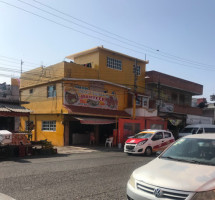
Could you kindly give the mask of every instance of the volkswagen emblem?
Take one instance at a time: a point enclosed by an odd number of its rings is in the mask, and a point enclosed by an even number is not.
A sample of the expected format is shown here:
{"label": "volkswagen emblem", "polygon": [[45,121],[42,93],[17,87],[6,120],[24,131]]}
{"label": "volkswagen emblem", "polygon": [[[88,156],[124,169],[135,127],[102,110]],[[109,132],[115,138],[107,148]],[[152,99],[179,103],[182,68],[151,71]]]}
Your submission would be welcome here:
{"label": "volkswagen emblem", "polygon": [[163,192],[160,188],[156,188],[155,187],[154,192],[155,197],[159,198],[163,196]]}

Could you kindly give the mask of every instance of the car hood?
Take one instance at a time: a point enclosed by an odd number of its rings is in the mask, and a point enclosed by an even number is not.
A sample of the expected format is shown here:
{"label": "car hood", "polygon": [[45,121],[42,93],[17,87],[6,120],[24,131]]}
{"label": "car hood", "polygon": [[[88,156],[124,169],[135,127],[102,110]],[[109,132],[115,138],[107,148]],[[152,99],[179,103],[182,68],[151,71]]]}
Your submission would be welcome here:
{"label": "car hood", "polygon": [[0,199],[3,200],[15,200],[15,199],[5,194],[1,193],[0,194]]}
{"label": "car hood", "polygon": [[147,138],[131,138],[127,140],[126,143],[133,143],[137,144],[137,143],[148,140]]}
{"label": "car hood", "polygon": [[210,190],[215,189],[215,166],[200,165],[196,164],[181,162],[157,158],[149,163],[135,170],[133,174],[134,178],[137,180],[145,182],[145,183],[160,187],[178,190],[187,191],[197,192]]}

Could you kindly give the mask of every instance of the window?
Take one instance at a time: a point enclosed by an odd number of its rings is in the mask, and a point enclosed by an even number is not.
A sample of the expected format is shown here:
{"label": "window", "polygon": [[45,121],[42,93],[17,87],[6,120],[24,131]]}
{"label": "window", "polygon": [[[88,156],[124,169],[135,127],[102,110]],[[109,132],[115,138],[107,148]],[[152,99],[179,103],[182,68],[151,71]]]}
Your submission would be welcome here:
{"label": "window", "polygon": [[56,97],[56,86],[54,85],[49,85],[51,86],[47,86],[47,97]]}
{"label": "window", "polygon": [[159,140],[163,138],[163,133],[161,132],[159,132],[155,134],[152,139],[154,141]]}
{"label": "window", "polygon": [[215,128],[203,128],[205,129],[205,133],[215,133]]}
{"label": "window", "polygon": [[91,63],[86,63],[88,64],[80,64],[82,65],[89,68],[93,68],[92,67]]}
{"label": "window", "polygon": [[143,97],[142,100],[142,107],[148,107],[148,97]]}
{"label": "window", "polygon": [[56,121],[42,121],[42,130],[45,131],[56,131]]}
{"label": "window", "polygon": [[33,89],[30,89],[29,92],[31,95],[33,93]]}
{"label": "window", "polygon": [[171,136],[171,134],[167,132],[164,132],[164,138],[170,138]]}
{"label": "window", "polygon": [[201,128],[199,129],[197,134],[202,134],[203,132],[203,128]]}
{"label": "window", "polygon": [[177,98],[178,98],[177,94],[173,93],[171,96],[172,100],[172,103],[177,103]]}
{"label": "window", "polygon": [[136,106],[148,107],[148,97],[145,97],[141,95],[137,95],[136,98]]}
{"label": "window", "polygon": [[33,130],[33,121],[25,121],[25,129],[26,131],[31,130]]}
{"label": "window", "polygon": [[140,76],[141,72],[141,70],[140,66],[136,66],[136,70],[135,69],[135,65],[133,65],[133,72],[135,75],[135,71],[136,71],[136,75]]}
{"label": "window", "polygon": [[136,96],[136,106],[141,106],[142,100],[142,96],[138,96],[140,95]]}
{"label": "window", "polygon": [[185,103],[185,95],[181,94],[180,93],[179,99],[181,100],[179,100],[181,105],[184,105]]}
{"label": "window", "polygon": [[163,129],[163,125],[161,124],[151,124],[150,127],[150,129]]}
{"label": "window", "polygon": [[122,62],[119,60],[113,58],[107,57],[107,67],[110,68],[117,70],[122,70]]}

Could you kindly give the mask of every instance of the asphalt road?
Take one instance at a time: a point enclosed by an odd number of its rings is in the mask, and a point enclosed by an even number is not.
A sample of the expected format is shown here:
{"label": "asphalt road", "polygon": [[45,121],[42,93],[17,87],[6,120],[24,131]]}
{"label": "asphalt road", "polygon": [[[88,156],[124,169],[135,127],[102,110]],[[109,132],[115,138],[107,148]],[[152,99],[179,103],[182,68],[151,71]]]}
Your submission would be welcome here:
{"label": "asphalt road", "polygon": [[36,200],[40,199],[61,200],[79,199],[88,200],[122,200],[126,199],[126,184],[132,171],[138,167],[143,165],[153,159],[155,157],[133,156],[129,156],[122,152],[90,152],[92,153],[68,154],[63,154],[52,157],[36,157],[32,158],[3,160],[0,161],[0,192],[8,195],[18,200]]}

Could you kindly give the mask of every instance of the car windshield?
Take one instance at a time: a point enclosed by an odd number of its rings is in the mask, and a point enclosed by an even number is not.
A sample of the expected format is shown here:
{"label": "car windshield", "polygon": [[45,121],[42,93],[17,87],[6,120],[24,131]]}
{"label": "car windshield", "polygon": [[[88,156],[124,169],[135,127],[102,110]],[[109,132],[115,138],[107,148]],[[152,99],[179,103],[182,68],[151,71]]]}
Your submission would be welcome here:
{"label": "car windshield", "polygon": [[142,138],[140,139],[144,138],[148,138],[152,136],[152,134],[150,133],[139,133],[133,136],[135,137],[132,138]]}
{"label": "car windshield", "polygon": [[185,128],[180,132],[183,133],[189,133],[196,134],[196,133],[198,129],[199,128]]}
{"label": "car windshield", "polygon": [[184,162],[188,162],[200,164],[211,165],[215,165],[215,140],[211,139],[207,139],[187,138],[182,138],[174,143],[160,158],[167,159],[176,160]]}

